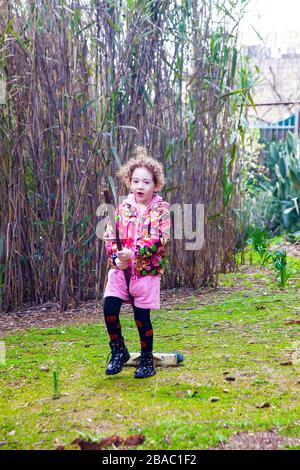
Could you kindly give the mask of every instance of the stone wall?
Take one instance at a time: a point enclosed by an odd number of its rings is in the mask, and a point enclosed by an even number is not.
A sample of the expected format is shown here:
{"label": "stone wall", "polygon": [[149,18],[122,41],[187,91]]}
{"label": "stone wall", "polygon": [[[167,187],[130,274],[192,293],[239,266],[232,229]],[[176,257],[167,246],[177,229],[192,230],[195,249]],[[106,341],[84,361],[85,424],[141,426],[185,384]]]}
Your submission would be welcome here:
{"label": "stone wall", "polygon": [[272,33],[265,41],[265,45],[249,45],[245,47],[249,56],[249,62],[252,69],[256,64],[261,72],[261,78],[255,88],[254,99],[254,103],[273,103],[291,101],[299,101],[299,105],[275,106],[263,106],[257,107],[257,115],[251,110],[249,110],[249,119],[260,119],[270,123],[285,119],[296,112],[296,108],[300,109],[300,32],[288,32],[285,38],[281,37],[281,34]]}

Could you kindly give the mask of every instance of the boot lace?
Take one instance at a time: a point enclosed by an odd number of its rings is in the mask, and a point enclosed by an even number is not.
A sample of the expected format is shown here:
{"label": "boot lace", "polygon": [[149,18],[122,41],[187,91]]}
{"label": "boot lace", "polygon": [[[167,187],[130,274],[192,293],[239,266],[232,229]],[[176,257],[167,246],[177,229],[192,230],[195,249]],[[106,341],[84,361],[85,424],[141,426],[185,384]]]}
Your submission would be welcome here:
{"label": "boot lace", "polygon": [[153,356],[151,355],[143,355],[145,356],[141,356],[141,358],[139,366],[141,368],[146,368],[153,367]]}
{"label": "boot lace", "polygon": [[106,361],[107,364],[115,359],[121,348],[122,344],[120,341],[113,346],[113,348],[108,354]]}

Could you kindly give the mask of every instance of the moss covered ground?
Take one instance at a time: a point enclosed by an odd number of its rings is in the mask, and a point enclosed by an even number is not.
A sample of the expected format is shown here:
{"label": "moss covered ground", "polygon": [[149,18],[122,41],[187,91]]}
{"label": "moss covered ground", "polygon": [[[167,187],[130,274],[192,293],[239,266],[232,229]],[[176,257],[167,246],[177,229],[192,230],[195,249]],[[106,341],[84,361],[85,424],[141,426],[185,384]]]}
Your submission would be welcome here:
{"label": "moss covered ground", "polygon": [[[252,253],[252,266],[247,253],[245,266],[239,268],[237,272],[220,276],[221,294],[216,290],[210,302],[201,300],[201,288],[186,301],[171,308],[152,312],[155,352],[181,351],[186,359],[180,367],[158,368],[156,376],[143,380],[133,379],[134,369],[126,366],[119,375],[109,377],[104,374],[109,350],[107,334],[99,309],[99,322],[91,324],[78,324],[47,328],[31,328],[1,337],[6,349],[6,362],[0,366],[0,449],[55,449],[60,446],[66,449],[79,448],[72,441],[78,437],[96,441],[117,434],[123,438],[138,434],[146,438],[136,449],[209,449],[224,443],[239,432],[256,432],[274,429],[281,436],[300,438],[300,324],[300,278],[297,282],[300,264],[298,259],[289,259],[296,273],[283,290],[278,287],[275,274],[269,267],[259,267],[257,256]],[[122,313],[122,329],[130,351],[139,351],[137,331],[131,314]],[[58,373],[58,387],[54,390],[53,370]],[[300,449],[300,445],[287,445],[283,448]]]}

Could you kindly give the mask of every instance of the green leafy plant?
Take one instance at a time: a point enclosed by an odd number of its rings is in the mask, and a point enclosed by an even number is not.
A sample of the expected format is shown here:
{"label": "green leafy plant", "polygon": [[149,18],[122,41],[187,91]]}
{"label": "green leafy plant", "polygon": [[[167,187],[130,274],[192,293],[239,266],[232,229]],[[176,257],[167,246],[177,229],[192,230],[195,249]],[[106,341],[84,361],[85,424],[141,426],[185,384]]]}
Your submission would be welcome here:
{"label": "green leafy plant", "polygon": [[299,152],[299,139],[289,131],[285,143],[277,142],[272,142],[269,146],[266,156],[265,164],[266,166],[266,181],[260,185],[261,189],[271,191],[272,197],[279,202],[281,207],[280,222],[284,229],[289,229],[294,226],[299,228],[300,220],[300,213],[299,206],[300,200],[299,196],[300,190],[300,162],[298,154]]}
{"label": "green leafy plant", "polygon": [[52,399],[56,399],[60,398],[61,394],[59,390],[59,375],[57,369],[54,369],[53,372],[53,394]]}
{"label": "green leafy plant", "polygon": [[292,243],[294,243],[300,241],[300,231],[298,231],[294,232],[290,233],[290,232],[286,234],[285,239],[286,237],[286,240]]}
{"label": "green leafy plant", "polygon": [[[259,137],[259,133],[253,131],[247,141],[243,158],[243,182],[242,186],[243,202],[240,212],[241,223],[245,239],[247,239],[253,227],[266,228],[272,235],[281,234],[287,231],[292,233],[300,230],[300,170],[299,147],[300,142],[297,136],[289,132],[284,142],[262,141]],[[262,161],[262,151],[265,155]]]}
{"label": "green leafy plant", "polygon": [[282,250],[283,251],[277,251],[273,253],[272,259],[274,268],[278,271],[280,276],[280,280],[279,283],[280,287],[285,287],[287,281],[291,275],[291,270],[290,272],[287,268],[287,256],[286,251]]}
{"label": "green leafy plant", "polygon": [[262,266],[263,265],[265,265],[268,261],[270,259],[271,253],[269,249],[269,243],[268,239],[269,235],[267,231],[262,229],[258,227],[256,227],[252,230],[251,235],[249,241],[251,242],[252,246],[253,249],[259,254]]}

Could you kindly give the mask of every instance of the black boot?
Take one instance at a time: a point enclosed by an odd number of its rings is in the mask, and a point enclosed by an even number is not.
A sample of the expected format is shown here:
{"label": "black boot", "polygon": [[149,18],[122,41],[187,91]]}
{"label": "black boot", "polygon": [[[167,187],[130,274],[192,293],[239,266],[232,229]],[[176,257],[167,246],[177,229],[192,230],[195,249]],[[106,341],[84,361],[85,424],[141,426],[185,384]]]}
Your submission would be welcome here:
{"label": "black boot", "polygon": [[156,373],[153,360],[153,353],[151,352],[146,352],[142,351],[140,357],[139,364],[136,369],[134,377],[137,378],[146,378],[155,375]]}
{"label": "black boot", "polygon": [[124,341],[123,337],[119,339],[114,341],[111,340],[109,343],[111,350],[112,355],[111,360],[106,369],[106,375],[112,375],[120,373],[123,367],[123,364],[129,360],[130,355],[126,347]]}

